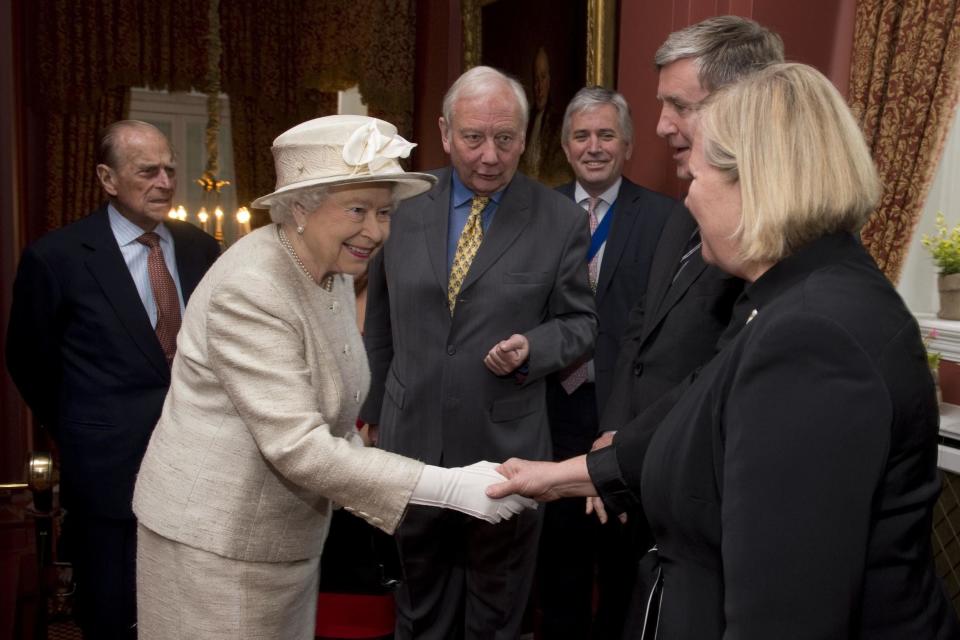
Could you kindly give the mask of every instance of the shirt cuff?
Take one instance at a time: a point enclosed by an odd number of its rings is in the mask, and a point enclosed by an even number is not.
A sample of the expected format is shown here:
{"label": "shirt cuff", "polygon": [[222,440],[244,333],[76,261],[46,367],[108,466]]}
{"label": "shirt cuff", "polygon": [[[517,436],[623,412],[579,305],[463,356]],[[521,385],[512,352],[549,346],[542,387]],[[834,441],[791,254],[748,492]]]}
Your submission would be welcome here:
{"label": "shirt cuff", "polygon": [[525,383],[529,374],[530,370],[529,359],[521,364],[518,368],[514,370],[513,374],[516,384],[521,385]]}

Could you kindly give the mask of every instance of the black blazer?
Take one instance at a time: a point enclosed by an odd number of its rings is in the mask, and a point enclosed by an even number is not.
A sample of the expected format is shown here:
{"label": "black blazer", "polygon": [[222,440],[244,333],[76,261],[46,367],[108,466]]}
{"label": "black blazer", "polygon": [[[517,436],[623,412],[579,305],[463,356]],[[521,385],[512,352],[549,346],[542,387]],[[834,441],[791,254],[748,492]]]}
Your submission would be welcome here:
{"label": "black blazer", "polygon": [[735,301],[744,287],[742,281],[706,264],[699,252],[694,253],[674,281],[681,258],[696,227],[695,221],[684,207],[676,207],[667,220],[656,248],[645,299],[631,308],[615,366],[610,397],[601,416],[600,431],[621,430],[654,404],[654,413],[662,416],[675,400],[678,393],[670,393],[692,372],[710,360],[716,352],[718,341],[729,324]]}
{"label": "black blazer", "polygon": [[[626,329],[631,309],[641,303],[646,293],[655,251],[666,221],[673,215],[680,215],[681,205],[673,199],[635,184],[624,177],[616,201],[597,284],[595,298],[599,320],[597,340],[593,356],[595,371],[596,396],[598,413],[602,413],[611,390],[615,365],[620,349],[620,343]],[[572,200],[575,192],[575,183],[568,183],[556,189]]]}
{"label": "black blazer", "polygon": [[938,407],[917,324],[892,287],[857,240],[847,233],[819,239],[773,267],[745,290],[745,299],[758,313],[701,372],[648,442],[631,432],[619,433],[613,448],[628,489],[639,498],[656,537],[663,583],[657,637],[675,639],[752,638],[959,638],[960,627],[935,573],[931,551],[931,518],[940,487],[937,465]]}
{"label": "black blazer", "polygon": [[[16,275],[7,341],[7,366],[25,401],[54,436],[60,450],[62,503],[67,507],[90,515],[132,519],[131,502],[135,476],[163,403],[171,376],[164,355],[110,227],[106,205],[85,218],[50,233],[25,250]],[[220,251],[215,239],[190,224],[169,220],[164,222],[173,236],[181,287],[186,300]]]}

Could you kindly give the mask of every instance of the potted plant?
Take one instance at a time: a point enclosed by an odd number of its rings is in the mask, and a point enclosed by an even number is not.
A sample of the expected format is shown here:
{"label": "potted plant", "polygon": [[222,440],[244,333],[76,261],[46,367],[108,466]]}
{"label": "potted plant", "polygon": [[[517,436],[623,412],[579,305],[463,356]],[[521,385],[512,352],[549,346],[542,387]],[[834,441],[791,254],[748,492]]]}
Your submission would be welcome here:
{"label": "potted plant", "polygon": [[941,352],[931,350],[931,342],[938,337],[938,333],[936,329],[931,329],[929,333],[922,339],[926,354],[928,366],[935,384],[936,393],[938,402],[942,402],[942,394],[939,382],[939,366],[942,356]]}
{"label": "potted plant", "polygon": [[946,228],[944,217],[942,213],[938,213],[936,219],[936,235],[932,236],[924,234],[922,238],[922,243],[930,252],[936,265],[939,269],[938,282],[938,287],[940,298],[940,309],[937,316],[944,319],[960,320],[960,223],[951,229]]}

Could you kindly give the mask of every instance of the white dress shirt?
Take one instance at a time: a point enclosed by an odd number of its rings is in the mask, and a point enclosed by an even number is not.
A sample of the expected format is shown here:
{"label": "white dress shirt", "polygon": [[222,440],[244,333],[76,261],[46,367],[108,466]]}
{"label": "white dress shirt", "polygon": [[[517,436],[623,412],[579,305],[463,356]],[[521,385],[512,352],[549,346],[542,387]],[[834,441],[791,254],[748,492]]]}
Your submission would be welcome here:
{"label": "white dress shirt", "polygon": [[[596,206],[595,211],[599,225],[610,208],[617,198],[622,181],[622,177],[618,177],[614,184],[600,195]],[[590,196],[577,180],[575,187],[574,196],[575,201],[586,211],[589,209],[589,201]],[[596,254],[597,266],[597,272],[599,275],[601,267],[603,255],[605,250],[606,242],[605,240]]]}
{"label": "white dress shirt", "polygon": [[[598,221],[598,227],[616,199],[622,182],[622,177],[618,177],[614,184],[600,195],[594,211]],[[574,199],[585,211],[589,211],[589,204],[590,196],[577,180],[575,187]],[[601,268],[603,255],[605,250],[606,239],[595,255],[597,263],[596,267],[598,278]],[[595,367],[592,358],[587,364],[587,381],[595,383]]]}

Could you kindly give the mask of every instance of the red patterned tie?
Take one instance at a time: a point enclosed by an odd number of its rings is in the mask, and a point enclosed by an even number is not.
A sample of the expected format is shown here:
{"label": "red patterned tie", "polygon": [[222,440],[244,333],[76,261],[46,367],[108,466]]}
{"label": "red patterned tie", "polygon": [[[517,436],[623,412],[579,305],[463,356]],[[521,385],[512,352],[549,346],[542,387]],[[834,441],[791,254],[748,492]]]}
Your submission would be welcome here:
{"label": "red patterned tie", "polygon": [[157,308],[157,315],[156,334],[167,360],[168,366],[172,363],[176,350],[176,337],[181,325],[180,303],[175,283],[166,265],[162,249],[160,245],[160,238],[155,232],[148,232],[138,237],[137,241],[150,248],[147,262],[150,281]]}
{"label": "red patterned tie", "polygon": [[[567,368],[560,373],[560,382],[562,387],[567,394],[571,394],[579,388],[582,384],[588,380],[588,361],[577,366]],[[591,235],[595,232],[598,226],[598,218],[595,210],[600,198],[590,197],[587,210]],[[596,294],[598,277],[598,251],[588,263],[589,279],[591,288]]]}
{"label": "red patterned tie", "polygon": [[[591,238],[599,225],[596,209],[600,198],[590,197],[588,205],[588,215]],[[588,263],[590,286],[596,294],[598,278],[598,270],[599,264],[598,260],[599,250]]]}

